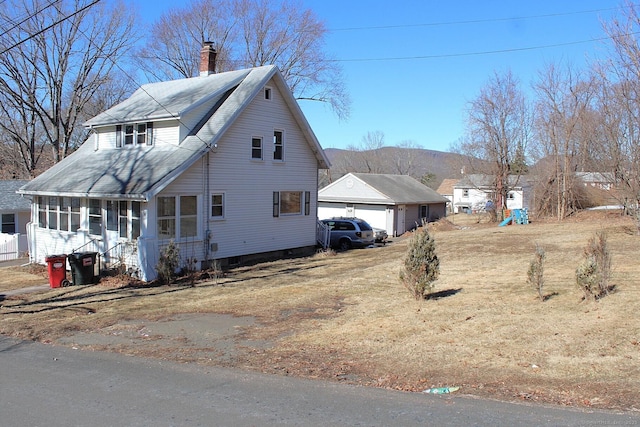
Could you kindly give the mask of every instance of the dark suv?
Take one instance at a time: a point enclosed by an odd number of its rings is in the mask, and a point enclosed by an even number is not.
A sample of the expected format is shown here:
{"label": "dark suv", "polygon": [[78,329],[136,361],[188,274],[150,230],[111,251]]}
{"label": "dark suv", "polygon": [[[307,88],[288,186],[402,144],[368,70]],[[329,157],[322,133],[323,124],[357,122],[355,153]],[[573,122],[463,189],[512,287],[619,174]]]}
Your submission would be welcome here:
{"label": "dark suv", "polygon": [[366,247],[375,243],[373,228],[365,221],[357,218],[348,218],[340,217],[338,218],[325,219],[321,221],[328,226],[330,230],[330,246],[340,250],[347,250],[353,247]]}

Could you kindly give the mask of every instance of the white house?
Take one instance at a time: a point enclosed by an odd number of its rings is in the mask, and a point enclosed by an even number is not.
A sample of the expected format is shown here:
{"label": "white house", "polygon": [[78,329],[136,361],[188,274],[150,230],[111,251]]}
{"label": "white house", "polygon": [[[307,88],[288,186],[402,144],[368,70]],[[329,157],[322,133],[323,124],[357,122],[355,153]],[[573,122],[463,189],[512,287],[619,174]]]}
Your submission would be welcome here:
{"label": "white house", "polygon": [[27,237],[27,224],[30,220],[31,208],[29,200],[22,197],[15,192],[29,181],[23,180],[0,180],[0,215],[1,219],[0,240],[0,261],[14,259],[19,257],[28,250]]}
{"label": "white house", "polygon": [[[459,213],[468,213],[482,211],[489,200],[494,201],[494,203],[496,198],[494,193],[495,189],[492,176],[477,174],[466,175],[453,185],[453,202],[454,212]],[[507,209],[518,209],[529,208],[528,199],[530,195],[524,193],[530,193],[530,184],[522,177],[510,176],[510,189],[507,195]]]}
{"label": "white house", "polygon": [[447,212],[453,212],[453,208],[454,188],[455,184],[460,180],[458,179],[449,179],[443,179],[443,180],[437,189],[436,192],[444,197],[448,200],[447,207]]}
{"label": "white house", "polygon": [[404,175],[349,173],[318,191],[318,212],[319,220],[334,217],[356,217],[366,220],[372,227],[385,229],[389,236],[397,236],[421,224],[422,220],[434,221],[446,215],[446,204],[448,200],[410,176]]}
{"label": "white house", "polygon": [[274,65],[215,74],[208,66],[215,61],[215,52],[207,43],[202,52],[201,76],[144,85],[128,99],[91,119],[85,125],[92,131],[90,137],[77,151],[21,188],[20,193],[33,199],[29,242],[31,261],[42,263],[47,255],[88,251],[98,252],[106,264],[122,263],[144,280],[154,280],[159,254],[171,240],[179,246],[183,265],[204,269],[217,259],[224,265],[244,262],[253,257],[312,251],[316,243],[318,169],[328,168],[330,163],[281,74]]}

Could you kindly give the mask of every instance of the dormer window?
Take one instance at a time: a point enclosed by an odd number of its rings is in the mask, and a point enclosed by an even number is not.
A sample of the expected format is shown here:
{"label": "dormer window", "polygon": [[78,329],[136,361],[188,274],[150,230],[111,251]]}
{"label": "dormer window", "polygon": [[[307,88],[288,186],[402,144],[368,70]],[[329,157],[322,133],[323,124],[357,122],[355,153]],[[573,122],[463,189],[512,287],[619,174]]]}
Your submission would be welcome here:
{"label": "dormer window", "polygon": [[152,138],[153,122],[149,122],[145,123],[136,123],[116,126],[116,147],[122,147],[122,140],[125,146],[142,145],[152,145]]}

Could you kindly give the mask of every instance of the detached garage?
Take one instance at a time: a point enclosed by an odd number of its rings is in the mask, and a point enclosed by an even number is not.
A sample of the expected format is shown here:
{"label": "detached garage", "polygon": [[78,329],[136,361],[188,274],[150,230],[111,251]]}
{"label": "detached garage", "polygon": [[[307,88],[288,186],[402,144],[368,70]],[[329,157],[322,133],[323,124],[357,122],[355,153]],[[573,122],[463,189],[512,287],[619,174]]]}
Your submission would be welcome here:
{"label": "detached garage", "polygon": [[334,217],[355,217],[363,219],[375,228],[385,229],[390,236],[397,236],[418,226],[423,219],[430,222],[446,216],[446,204],[448,200],[410,176],[404,175],[349,173],[320,190],[318,194],[318,219],[324,219]]}

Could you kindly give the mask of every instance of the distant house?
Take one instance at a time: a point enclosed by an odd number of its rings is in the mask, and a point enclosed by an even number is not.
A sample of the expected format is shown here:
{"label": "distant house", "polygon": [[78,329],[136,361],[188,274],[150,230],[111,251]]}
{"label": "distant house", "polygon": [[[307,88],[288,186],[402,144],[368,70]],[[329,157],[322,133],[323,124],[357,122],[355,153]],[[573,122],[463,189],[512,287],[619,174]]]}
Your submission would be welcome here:
{"label": "distant house", "polygon": [[454,189],[455,183],[456,185],[459,179],[444,179],[436,191],[439,194],[448,199],[447,208],[447,212],[453,212],[453,207]]}
{"label": "distant house", "polygon": [[390,236],[397,236],[420,225],[422,219],[433,221],[445,216],[447,199],[441,196],[431,189],[410,176],[404,175],[349,173],[318,191],[318,213],[319,219],[335,217],[357,217],[365,220],[373,227],[385,229]]}
{"label": "distant house", "polygon": [[614,187],[615,183],[615,179],[613,173],[599,172],[576,172],[576,176],[578,180],[582,182],[584,186],[596,188],[602,190],[610,190]]}
{"label": "distant house", "polygon": [[97,251],[107,265],[121,264],[144,280],[154,280],[160,252],[173,240],[179,248],[183,266],[205,268],[218,259],[222,265],[240,263],[255,257],[313,251],[316,243],[318,169],[327,169],[329,164],[320,145],[279,70],[274,65],[215,74],[210,65],[215,61],[215,51],[206,44],[202,52],[201,76],[144,85],[128,99],[93,118],[84,124],[92,131],[90,138],[74,153],[21,188],[20,193],[34,198],[29,244],[32,261],[42,263],[47,255],[83,251]]}
{"label": "distant house", "polygon": [[31,216],[31,204],[29,199],[23,197],[15,192],[29,181],[22,180],[7,180],[5,181],[0,181],[0,214],[1,218],[0,243],[0,261],[18,258],[22,254],[28,250],[27,239],[27,224],[30,220]]}
{"label": "distant house", "polygon": [[[465,176],[454,185],[453,204],[454,212],[459,213],[469,213],[483,211],[488,201],[495,202],[496,198],[493,177],[488,175],[476,174],[465,175]],[[507,195],[507,209],[521,209],[530,207],[528,201],[531,196],[531,187],[527,180],[523,177],[511,176],[510,183],[511,188]]]}

